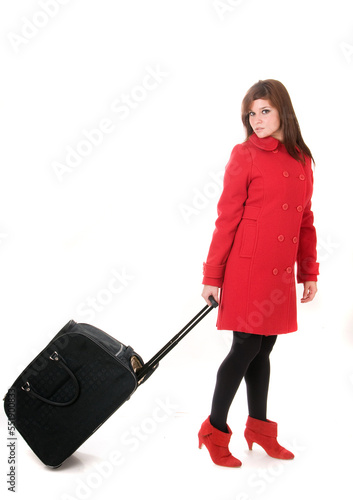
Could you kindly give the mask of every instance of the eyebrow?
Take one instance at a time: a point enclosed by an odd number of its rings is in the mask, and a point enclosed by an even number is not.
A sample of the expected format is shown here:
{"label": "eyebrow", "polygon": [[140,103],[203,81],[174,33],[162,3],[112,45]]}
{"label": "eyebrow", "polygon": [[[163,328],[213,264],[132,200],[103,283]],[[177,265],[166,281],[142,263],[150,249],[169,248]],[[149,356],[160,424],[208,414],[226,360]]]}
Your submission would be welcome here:
{"label": "eyebrow", "polygon": [[[259,108],[260,110],[268,108],[271,108],[271,106],[266,106]],[[250,108],[249,111],[252,111]]]}

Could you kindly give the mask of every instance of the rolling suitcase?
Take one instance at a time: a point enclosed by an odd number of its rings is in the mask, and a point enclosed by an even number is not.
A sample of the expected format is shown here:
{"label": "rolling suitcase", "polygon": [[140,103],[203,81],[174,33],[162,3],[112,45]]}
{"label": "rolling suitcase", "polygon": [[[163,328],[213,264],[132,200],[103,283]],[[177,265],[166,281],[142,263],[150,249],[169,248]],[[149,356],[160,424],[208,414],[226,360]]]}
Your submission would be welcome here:
{"label": "rolling suitcase", "polygon": [[88,324],[69,321],[18,377],[4,398],[4,406],[7,417],[41,461],[46,465],[53,468],[58,467],[84,443],[135,391],[141,383],[145,382],[158,366],[160,360],[198,323],[219,304],[210,296],[211,306],[207,305],[155,355],[145,364],[142,359],[130,346],[126,346],[98,328]]}

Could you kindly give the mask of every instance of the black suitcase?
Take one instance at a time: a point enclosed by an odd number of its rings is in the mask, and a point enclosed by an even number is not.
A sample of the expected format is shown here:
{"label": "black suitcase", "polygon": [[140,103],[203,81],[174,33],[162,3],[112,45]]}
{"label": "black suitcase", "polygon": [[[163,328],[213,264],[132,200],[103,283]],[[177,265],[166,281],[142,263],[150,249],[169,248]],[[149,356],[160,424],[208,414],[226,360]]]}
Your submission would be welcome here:
{"label": "black suitcase", "polygon": [[130,346],[126,346],[98,328],[88,324],[69,321],[51,341],[47,346],[27,367],[16,380],[4,398],[4,406],[7,417],[41,461],[46,465],[53,468],[58,467],[84,443],[135,391],[140,384],[146,381],[158,366],[159,361],[200,321],[218,304],[210,296],[211,306],[206,306],[154,356],[145,365],[142,359]]}

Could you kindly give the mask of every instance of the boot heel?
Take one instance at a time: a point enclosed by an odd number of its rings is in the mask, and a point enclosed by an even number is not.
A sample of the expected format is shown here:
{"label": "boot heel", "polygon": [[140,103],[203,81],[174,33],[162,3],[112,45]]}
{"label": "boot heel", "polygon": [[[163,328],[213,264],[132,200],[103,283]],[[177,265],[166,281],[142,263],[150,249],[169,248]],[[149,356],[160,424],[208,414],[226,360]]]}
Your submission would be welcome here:
{"label": "boot heel", "polygon": [[251,439],[246,438],[247,443],[250,451],[251,450],[252,450],[253,445],[253,441],[249,440]]}

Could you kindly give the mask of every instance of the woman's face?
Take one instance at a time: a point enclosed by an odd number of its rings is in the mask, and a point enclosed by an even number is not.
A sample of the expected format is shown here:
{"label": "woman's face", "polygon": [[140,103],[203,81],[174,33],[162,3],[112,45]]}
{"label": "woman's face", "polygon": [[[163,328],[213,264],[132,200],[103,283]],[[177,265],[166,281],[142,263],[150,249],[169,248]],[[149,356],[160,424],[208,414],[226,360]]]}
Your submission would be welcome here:
{"label": "woman's face", "polygon": [[280,127],[280,118],[277,109],[273,107],[269,101],[265,99],[256,99],[251,104],[249,112],[249,121],[252,128],[256,135],[260,138],[271,136],[283,142],[283,133]]}

